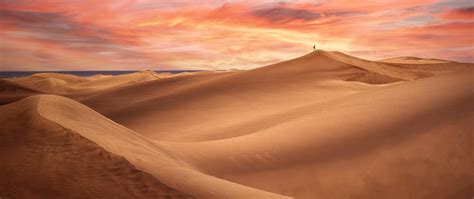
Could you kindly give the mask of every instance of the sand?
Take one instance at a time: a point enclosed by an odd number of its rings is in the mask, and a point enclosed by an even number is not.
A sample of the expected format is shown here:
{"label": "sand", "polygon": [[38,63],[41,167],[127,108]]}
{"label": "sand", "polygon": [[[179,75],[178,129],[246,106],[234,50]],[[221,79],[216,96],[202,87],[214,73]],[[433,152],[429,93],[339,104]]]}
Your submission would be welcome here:
{"label": "sand", "polygon": [[473,64],[408,57],[376,61],[365,60],[340,53],[319,50],[295,59],[246,71],[209,71],[178,75],[160,74],[149,71],[117,76],[78,77],[71,75],[43,74],[20,78],[8,78],[0,81],[0,122],[3,126],[0,130],[0,196],[8,198],[70,198],[80,197],[119,198],[457,198],[472,198],[474,179],[472,145],[473,97]]}
{"label": "sand", "polygon": [[445,60],[438,59],[432,58],[427,58],[409,57],[393,57],[395,58],[390,58],[379,60],[381,62],[397,64],[435,64],[452,63],[456,63],[456,62]]}

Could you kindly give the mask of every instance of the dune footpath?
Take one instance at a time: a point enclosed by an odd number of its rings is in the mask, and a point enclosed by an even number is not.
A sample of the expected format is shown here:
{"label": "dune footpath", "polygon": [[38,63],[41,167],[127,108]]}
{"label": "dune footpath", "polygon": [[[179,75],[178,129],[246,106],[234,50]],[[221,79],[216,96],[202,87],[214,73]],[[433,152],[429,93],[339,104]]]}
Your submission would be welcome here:
{"label": "dune footpath", "polygon": [[0,197],[5,198],[450,198],[468,198],[474,196],[473,143],[472,129],[474,89],[473,84],[474,64],[409,57],[401,57],[376,61],[369,61],[341,53],[318,50],[295,59],[246,71],[206,71],[182,74],[164,74],[147,71],[117,76],[102,76],[82,77],[52,73],[0,80],[0,175]]}

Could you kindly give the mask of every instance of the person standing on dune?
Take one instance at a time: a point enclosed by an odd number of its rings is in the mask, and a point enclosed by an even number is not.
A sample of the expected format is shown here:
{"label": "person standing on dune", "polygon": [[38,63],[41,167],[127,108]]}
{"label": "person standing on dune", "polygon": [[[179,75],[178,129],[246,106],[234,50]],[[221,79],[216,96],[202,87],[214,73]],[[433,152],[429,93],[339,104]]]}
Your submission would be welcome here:
{"label": "person standing on dune", "polygon": [[313,48],[313,50],[316,50],[316,45],[314,43]]}

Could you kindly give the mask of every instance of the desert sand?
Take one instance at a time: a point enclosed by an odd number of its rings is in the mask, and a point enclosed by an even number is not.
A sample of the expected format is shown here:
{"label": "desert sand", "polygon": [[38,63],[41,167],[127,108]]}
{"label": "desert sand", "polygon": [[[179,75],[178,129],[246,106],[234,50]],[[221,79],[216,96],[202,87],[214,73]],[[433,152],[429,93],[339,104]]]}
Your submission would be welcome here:
{"label": "desert sand", "polygon": [[298,58],[246,71],[206,71],[182,74],[165,74],[148,71],[116,76],[99,75],[88,77],[49,73],[36,74],[28,77],[0,79],[0,197],[5,198],[306,198],[467,198],[474,196],[473,139],[474,64],[412,57],[400,57],[374,61],[365,60],[338,52],[318,50]]}

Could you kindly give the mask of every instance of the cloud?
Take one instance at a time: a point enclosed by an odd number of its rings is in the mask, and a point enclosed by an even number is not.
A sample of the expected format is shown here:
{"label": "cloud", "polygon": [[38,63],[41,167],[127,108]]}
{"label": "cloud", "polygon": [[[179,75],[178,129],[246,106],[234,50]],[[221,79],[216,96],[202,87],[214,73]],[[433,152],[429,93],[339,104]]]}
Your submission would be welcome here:
{"label": "cloud", "polygon": [[[3,42],[0,51],[3,54],[10,54],[9,63],[10,67],[15,60],[10,59],[14,56],[21,65],[17,67],[23,67],[26,63],[23,59],[31,59],[29,65],[39,67],[47,65],[60,65],[61,57],[70,57],[68,63],[61,63],[69,66],[84,61],[79,61],[79,59],[89,59],[88,63],[101,62],[107,62],[114,63],[115,61],[106,59],[119,59],[140,60],[143,62],[149,60],[145,53],[134,50],[134,47],[140,43],[134,36],[122,34],[118,30],[109,29],[90,23],[77,21],[74,17],[63,12],[52,12],[9,10],[0,10],[0,24]],[[24,51],[24,53],[13,53],[9,44],[14,45],[22,44],[15,51]],[[6,67],[7,64],[4,57],[0,66]],[[25,46],[31,46],[35,48],[28,48]]]}
{"label": "cloud", "polygon": [[272,22],[278,22],[292,20],[297,20],[310,21],[318,19],[321,17],[321,14],[308,10],[280,7],[274,7],[270,8],[266,8],[253,10],[251,13],[255,16],[260,17],[266,18],[268,20]]}
{"label": "cloud", "polygon": [[240,68],[247,69],[296,57],[311,51],[311,46],[316,42],[322,49],[352,52],[369,59],[377,59],[383,56],[424,55],[446,59],[467,60],[472,54],[467,50],[473,43],[472,31],[473,27],[472,8],[466,2],[429,0],[398,0],[376,1],[364,0],[358,1],[344,0],[322,1],[298,0],[282,3],[278,0],[249,1],[243,0],[231,1],[203,0],[198,4],[192,1],[122,0],[0,0],[0,30],[3,40],[0,49],[2,56],[0,67],[11,69],[49,69],[54,68],[79,69],[143,69],[151,67],[172,68],[190,68],[213,69]]}
{"label": "cloud", "polygon": [[438,15],[441,19],[454,20],[474,20],[474,6],[470,6],[472,7],[467,7],[451,9],[444,12]]}
{"label": "cloud", "polygon": [[82,44],[97,45],[112,45],[116,44],[127,45],[132,45],[140,41],[126,35],[117,33],[112,30],[86,22],[78,22],[71,16],[65,13],[53,12],[26,11],[6,10],[0,10],[0,25],[4,28],[3,32],[21,32],[31,38],[35,38],[39,40],[54,42],[60,44],[78,45]]}
{"label": "cloud", "polygon": [[[26,11],[0,10],[0,23],[7,28],[6,32],[17,31],[24,32],[30,37],[46,40],[53,42],[70,43],[109,44],[104,36],[108,33],[104,30],[90,25],[86,25],[75,22],[69,17],[61,13],[52,13],[44,12]],[[35,33],[33,34],[28,34],[29,33]]]}

